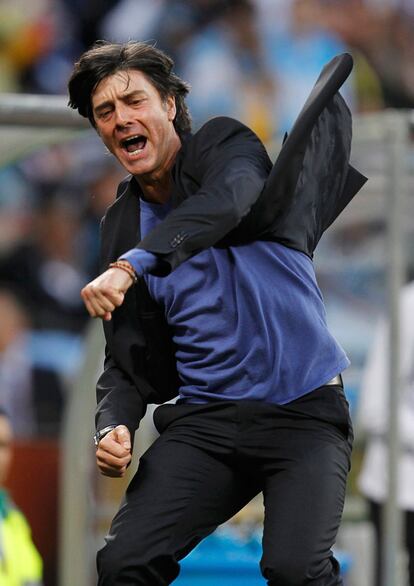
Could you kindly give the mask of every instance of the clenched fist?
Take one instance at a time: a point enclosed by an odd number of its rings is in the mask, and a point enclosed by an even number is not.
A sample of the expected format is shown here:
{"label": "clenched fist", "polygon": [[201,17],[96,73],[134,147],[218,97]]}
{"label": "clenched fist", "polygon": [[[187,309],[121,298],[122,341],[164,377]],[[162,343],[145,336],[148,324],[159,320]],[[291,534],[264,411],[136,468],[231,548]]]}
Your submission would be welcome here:
{"label": "clenched fist", "polygon": [[134,281],[132,277],[125,270],[115,267],[107,270],[84,287],[81,292],[81,296],[90,315],[95,318],[98,317],[108,321],[111,319],[111,314],[115,309],[123,303],[125,294]]}
{"label": "clenched fist", "polygon": [[97,464],[102,474],[111,477],[124,477],[127,467],[131,460],[131,442],[130,433],[127,427],[123,425],[119,425],[101,439],[98,445],[96,454]]}

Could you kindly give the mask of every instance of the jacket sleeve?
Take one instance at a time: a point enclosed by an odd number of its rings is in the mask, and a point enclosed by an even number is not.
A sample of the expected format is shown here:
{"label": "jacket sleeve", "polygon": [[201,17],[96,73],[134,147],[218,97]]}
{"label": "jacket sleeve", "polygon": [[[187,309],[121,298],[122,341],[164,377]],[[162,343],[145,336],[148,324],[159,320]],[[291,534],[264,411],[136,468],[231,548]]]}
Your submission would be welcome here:
{"label": "jacket sleeve", "polygon": [[189,258],[202,250],[214,245],[238,225],[247,214],[261,193],[271,167],[271,162],[262,143],[252,131],[238,121],[227,118],[215,118],[205,125],[192,139],[191,146],[184,159],[176,164],[176,174],[190,175],[198,187],[193,195],[182,201],[167,217],[136,246],[159,256],[160,262],[153,274],[165,275]]}
{"label": "jacket sleeve", "polygon": [[278,158],[267,182],[261,197],[252,211],[252,218],[257,217],[260,221],[255,223],[258,228],[257,237],[261,239],[274,239],[289,247],[302,251],[311,257],[323,233],[341,212],[366,181],[365,177],[349,165],[352,134],[352,124],[351,113],[339,92],[332,97],[316,120],[314,120],[309,135],[302,143],[295,143],[296,150],[288,157]]}
{"label": "jacket sleeve", "polygon": [[132,381],[123,370],[118,367],[110,354],[107,346],[105,352],[104,370],[98,380],[96,388],[97,404],[95,416],[95,424],[97,430],[102,429],[110,425],[118,425],[122,424],[127,426],[131,434],[132,439],[140,421],[145,414],[146,410],[146,406]]}

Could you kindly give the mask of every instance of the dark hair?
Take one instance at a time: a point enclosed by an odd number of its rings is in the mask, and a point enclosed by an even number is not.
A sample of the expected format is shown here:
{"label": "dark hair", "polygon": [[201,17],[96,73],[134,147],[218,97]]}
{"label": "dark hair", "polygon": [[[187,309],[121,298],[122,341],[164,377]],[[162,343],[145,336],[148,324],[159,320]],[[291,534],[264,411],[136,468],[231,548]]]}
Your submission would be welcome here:
{"label": "dark hair", "polygon": [[117,44],[104,41],[97,41],[92,47],[83,54],[75,65],[68,83],[69,97],[68,105],[77,110],[83,116],[89,118],[92,125],[96,126],[92,111],[91,96],[98,84],[105,78],[119,71],[130,69],[135,69],[141,71],[155,87],[163,101],[172,95],[175,99],[176,107],[176,116],[174,122],[174,126],[180,137],[191,130],[191,117],[184,99],[191,88],[172,71],[174,63],[172,59],[162,51],[147,43],[133,41],[123,44]]}

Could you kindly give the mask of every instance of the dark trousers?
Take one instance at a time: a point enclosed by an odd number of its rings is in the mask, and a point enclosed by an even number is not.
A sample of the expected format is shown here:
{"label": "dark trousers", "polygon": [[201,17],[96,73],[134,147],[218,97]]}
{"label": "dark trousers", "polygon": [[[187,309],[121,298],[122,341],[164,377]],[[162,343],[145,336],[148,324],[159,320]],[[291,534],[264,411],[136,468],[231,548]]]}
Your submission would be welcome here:
{"label": "dark trousers", "polygon": [[164,405],[155,410],[154,421],[161,435],[141,458],[138,471],[128,487],[124,501],[112,524],[105,547],[98,553],[99,586],[164,586],[170,584],[179,574],[179,561],[220,524],[229,519],[257,494],[263,492],[265,511],[263,542],[263,554],[260,565],[263,576],[271,586],[337,586],[342,584],[338,565],[331,552],[340,521],[344,503],[346,479],[350,463],[352,432],[347,404],[341,386],[325,386],[283,407],[255,401],[225,401],[199,405]]}
{"label": "dark trousers", "polygon": [[[370,517],[374,525],[375,531],[376,546],[375,550],[374,567],[375,574],[374,581],[375,586],[385,586],[385,581],[383,575],[383,569],[382,565],[384,560],[382,540],[383,518],[385,511],[383,505],[369,501],[370,511]],[[408,568],[409,586],[414,586],[414,511],[403,511],[403,516],[405,544],[408,556]]]}

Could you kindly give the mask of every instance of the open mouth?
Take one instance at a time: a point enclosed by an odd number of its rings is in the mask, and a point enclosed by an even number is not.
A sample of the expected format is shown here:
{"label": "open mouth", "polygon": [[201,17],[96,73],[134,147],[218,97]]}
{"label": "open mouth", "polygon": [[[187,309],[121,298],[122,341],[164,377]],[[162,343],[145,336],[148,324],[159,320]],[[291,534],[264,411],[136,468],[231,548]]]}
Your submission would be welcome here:
{"label": "open mouth", "polygon": [[121,143],[122,148],[132,155],[139,154],[145,147],[147,142],[147,138],[141,135],[136,135],[123,140]]}

